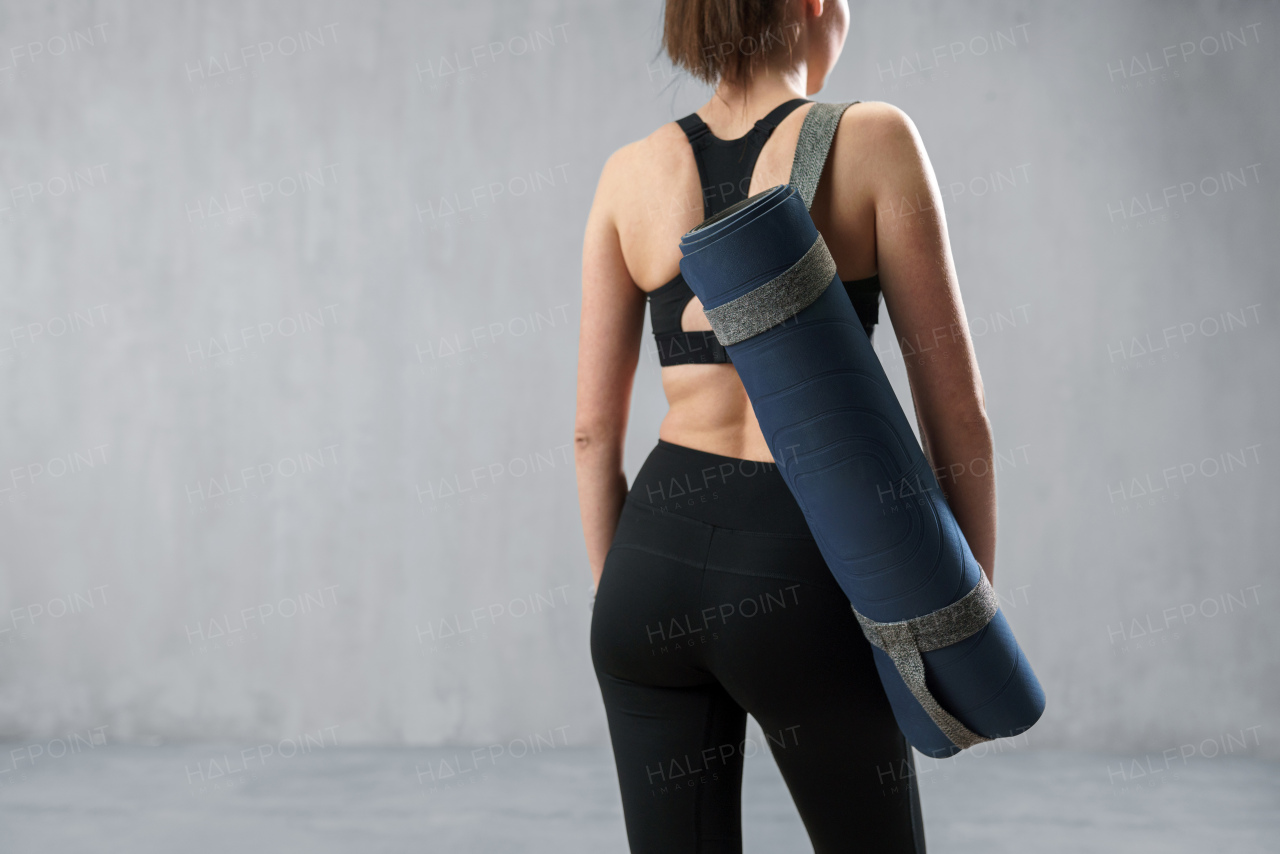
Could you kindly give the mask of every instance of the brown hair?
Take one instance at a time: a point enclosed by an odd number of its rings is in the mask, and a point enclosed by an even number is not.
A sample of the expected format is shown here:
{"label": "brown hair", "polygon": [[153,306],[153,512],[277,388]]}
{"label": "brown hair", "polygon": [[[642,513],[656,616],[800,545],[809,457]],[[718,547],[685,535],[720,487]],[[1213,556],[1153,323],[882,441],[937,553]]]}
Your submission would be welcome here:
{"label": "brown hair", "polygon": [[788,2],[784,0],[665,0],[663,46],[674,64],[687,70],[697,79],[714,86],[722,80],[739,82],[750,76],[756,65],[785,50],[789,54],[799,25],[788,21]]}

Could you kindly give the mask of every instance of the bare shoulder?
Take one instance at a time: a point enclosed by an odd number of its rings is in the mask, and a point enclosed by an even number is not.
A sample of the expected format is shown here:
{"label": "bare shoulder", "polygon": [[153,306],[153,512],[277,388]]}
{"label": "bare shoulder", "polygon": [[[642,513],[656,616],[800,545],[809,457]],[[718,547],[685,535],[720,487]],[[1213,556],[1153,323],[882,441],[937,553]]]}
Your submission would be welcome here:
{"label": "bare shoulder", "polygon": [[883,190],[913,176],[918,176],[927,159],[922,138],[912,118],[898,106],[882,101],[868,101],[855,104],[844,112],[837,133],[836,156],[853,161],[875,189]]}
{"label": "bare shoulder", "polygon": [[686,137],[675,122],[669,122],[660,126],[647,136],[624,145],[614,151],[605,162],[599,181],[598,194],[603,193],[609,200],[618,202],[621,208],[627,207],[640,196],[648,194],[665,183],[679,181],[681,169],[687,160],[692,163]]}
{"label": "bare shoulder", "polygon": [[612,153],[603,168],[596,194],[596,215],[606,217],[616,230],[619,247],[633,280],[646,291],[670,279],[679,262],[678,237],[702,219],[702,199],[696,164],[685,134],[674,121],[660,126],[647,136],[622,146]]}
{"label": "bare shoulder", "polygon": [[820,229],[827,228],[834,237],[828,242],[843,279],[862,278],[882,270],[878,240],[885,225],[880,214],[889,206],[897,205],[902,197],[927,193],[927,165],[919,135],[911,118],[900,107],[881,101],[865,101],[852,105],[841,115],[822,181],[818,186],[811,212]]}
{"label": "bare shoulder", "polygon": [[908,114],[898,106],[882,101],[863,101],[853,105],[846,110],[841,119],[841,132],[848,126],[853,126],[863,133],[891,136],[915,131],[914,123]]}

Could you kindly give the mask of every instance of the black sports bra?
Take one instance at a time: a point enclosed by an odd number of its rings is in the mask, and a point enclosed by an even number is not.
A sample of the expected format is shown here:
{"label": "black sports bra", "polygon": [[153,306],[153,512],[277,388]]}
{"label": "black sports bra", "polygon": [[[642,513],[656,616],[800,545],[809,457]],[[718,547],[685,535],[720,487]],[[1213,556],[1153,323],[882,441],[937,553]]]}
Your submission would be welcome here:
{"label": "black sports bra", "polygon": [[[810,101],[806,99],[794,99],[777,107],[761,120],[744,136],[734,140],[724,140],[712,135],[707,125],[694,113],[677,121],[689,139],[698,168],[704,201],[704,219],[747,197],[754,165],[764,143],[776,127],[792,110]],[[703,363],[729,363],[732,359],[711,330],[683,331],[681,325],[683,310],[695,295],[678,272],[673,279],[648,293],[651,323],[661,366]],[[869,338],[877,321],[881,294],[878,273],[866,278],[842,282]]]}

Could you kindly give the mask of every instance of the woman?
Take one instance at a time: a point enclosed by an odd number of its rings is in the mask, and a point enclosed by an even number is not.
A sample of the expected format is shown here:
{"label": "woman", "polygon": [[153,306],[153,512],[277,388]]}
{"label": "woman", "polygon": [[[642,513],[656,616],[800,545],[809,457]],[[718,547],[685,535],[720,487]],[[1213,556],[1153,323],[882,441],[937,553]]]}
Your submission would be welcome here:
{"label": "woman", "polygon": [[[674,63],[717,88],[714,97],[696,112],[614,152],[604,167],[585,232],[575,454],[586,545],[597,591],[591,630],[591,651],[607,714],[632,852],[740,852],[740,797],[746,714],[757,718],[816,851],[924,852],[925,843],[911,750],[895,722],[866,641],[773,460],[736,372],[679,271],[679,237],[706,217],[753,193],[787,182],[802,122],[841,52],[848,27],[847,0],[667,0],[663,42]],[[977,561],[991,578],[995,544],[995,483],[962,464],[993,456],[982,386],[957,285],[937,183],[912,120],[892,105],[868,101],[850,106],[841,116],[811,211],[869,335],[876,320],[880,293],[900,338],[923,446]],[[621,462],[632,386],[648,301],[669,411],[659,427],[658,441],[629,489]]]}

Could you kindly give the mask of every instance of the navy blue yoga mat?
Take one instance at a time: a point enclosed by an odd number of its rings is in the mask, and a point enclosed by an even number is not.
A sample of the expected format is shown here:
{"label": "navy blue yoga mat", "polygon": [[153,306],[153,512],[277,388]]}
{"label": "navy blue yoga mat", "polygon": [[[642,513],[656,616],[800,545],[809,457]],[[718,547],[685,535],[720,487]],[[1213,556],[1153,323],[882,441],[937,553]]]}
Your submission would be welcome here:
{"label": "navy blue yoga mat", "polygon": [[728,349],[780,471],[802,509],[824,557],[873,643],[876,663],[899,726],[917,751],[940,758],[982,741],[1017,735],[1035,723],[1044,710],[1045,695],[967,544],[840,280],[801,196],[790,183],[754,195],[705,221],[682,238],[681,273],[701,302],[720,342]]}

